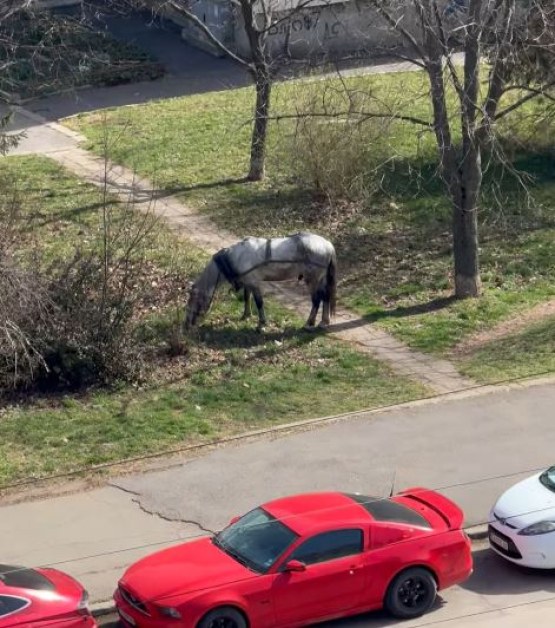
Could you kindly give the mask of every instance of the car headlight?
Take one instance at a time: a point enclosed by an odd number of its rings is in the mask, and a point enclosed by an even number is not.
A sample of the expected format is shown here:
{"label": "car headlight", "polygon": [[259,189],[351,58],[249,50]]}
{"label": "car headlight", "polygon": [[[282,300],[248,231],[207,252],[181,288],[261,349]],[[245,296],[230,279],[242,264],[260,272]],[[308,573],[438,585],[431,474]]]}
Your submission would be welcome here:
{"label": "car headlight", "polygon": [[546,533],[555,532],[555,521],[542,521],[531,525],[521,530],[518,534],[528,536],[546,534]]}
{"label": "car headlight", "polygon": [[181,615],[179,611],[175,608],[171,607],[166,607],[162,606],[157,608],[159,609],[159,610],[162,615],[175,619],[181,619]]}

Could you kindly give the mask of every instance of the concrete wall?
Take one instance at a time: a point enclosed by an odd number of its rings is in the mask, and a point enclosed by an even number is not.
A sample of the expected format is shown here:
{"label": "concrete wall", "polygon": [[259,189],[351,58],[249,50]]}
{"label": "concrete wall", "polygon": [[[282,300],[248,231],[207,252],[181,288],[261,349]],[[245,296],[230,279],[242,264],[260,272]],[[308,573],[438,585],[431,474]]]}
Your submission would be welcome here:
{"label": "concrete wall", "polygon": [[[216,38],[234,50],[234,19],[230,0],[201,0],[193,4],[192,11],[203,23],[207,25]],[[182,28],[182,36],[184,40],[216,56],[223,56],[221,50],[210,41],[198,26],[172,9],[164,9],[164,15]]]}
{"label": "concrete wall", "polygon": [[[285,54],[295,59],[300,59],[321,56],[339,57],[362,51],[385,54],[390,50],[407,46],[404,38],[387,24],[368,0],[319,0],[319,5],[297,10],[274,12],[273,21],[278,23],[270,29],[268,42],[272,56]],[[250,49],[240,9],[229,0],[200,0],[194,4],[194,12],[229,48],[245,57],[250,57]],[[465,10],[468,0],[439,0],[438,5],[445,17],[447,29],[455,29],[465,18]],[[184,39],[211,52],[221,54],[199,29],[183,18],[167,13],[169,17],[181,25]],[[398,2],[398,13],[393,15],[417,40],[420,36],[413,3]],[[273,0],[283,7],[294,0]]]}
{"label": "concrete wall", "polygon": [[[336,57],[367,49],[385,52],[389,49],[396,48],[402,43],[402,39],[389,28],[369,3],[362,1],[346,0],[348,1],[293,11],[289,16],[285,13],[275,15],[276,25],[270,29],[268,41],[271,55],[287,54],[296,59],[325,55]],[[249,53],[248,42],[240,14],[236,8],[235,23],[235,45],[238,51],[246,57]],[[406,16],[404,20],[409,30],[413,27],[415,21]]]}

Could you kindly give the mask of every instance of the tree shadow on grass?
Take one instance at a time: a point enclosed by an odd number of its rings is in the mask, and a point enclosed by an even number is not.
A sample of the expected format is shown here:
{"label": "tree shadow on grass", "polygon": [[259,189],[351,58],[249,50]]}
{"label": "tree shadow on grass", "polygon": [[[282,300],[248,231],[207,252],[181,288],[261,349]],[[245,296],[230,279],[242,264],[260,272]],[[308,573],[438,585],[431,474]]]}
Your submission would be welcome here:
{"label": "tree shadow on grass", "polygon": [[[190,192],[198,190],[208,190],[212,189],[223,188],[229,185],[248,183],[249,179],[245,176],[241,177],[223,179],[215,181],[203,182],[191,185],[177,186],[167,186],[161,189],[146,189],[134,190],[135,196],[139,198],[146,198],[152,200],[157,200],[167,198],[182,193]],[[121,189],[130,191],[134,186],[124,184]]]}
{"label": "tree shadow on grass", "polygon": [[375,322],[382,319],[395,318],[401,318],[438,311],[446,308],[460,299],[454,295],[435,298],[427,302],[416,304],[409,306],[399,306],[390,310],[383,310],[366,315],[363,317],[366,322]]}

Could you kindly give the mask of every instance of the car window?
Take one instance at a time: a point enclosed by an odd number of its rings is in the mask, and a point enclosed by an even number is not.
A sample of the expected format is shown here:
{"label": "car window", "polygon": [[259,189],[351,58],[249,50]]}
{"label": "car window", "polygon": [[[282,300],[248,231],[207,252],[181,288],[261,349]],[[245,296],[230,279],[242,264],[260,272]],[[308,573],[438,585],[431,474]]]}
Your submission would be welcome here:
{"label": "car window", "polygon": [[5,595],[0,595],[0,618],[10,615],[22,610],[30,605],[30,601],[24,598],[19,597],[15,596]]}
{"label": "car window", "polygon": [[4,583],[6,586],[26,589],[52,591],[56,590],[53,583],[44,576],[35,570],[19,566],[0,564],[0,582]]}
{"label": "car window", "polygon": [[348,497],[352,499],[363,507],[376,521],[387,522],[392,522],[428,528],[432,528],[431,524],[421,515],[417,512],[409,508],[390,499],[363,496],[358,494],[344,494]]}
{"label": "car window", "polygon": [[290,556],[289,560],[297,560],[306,564],[310,564],[322,562],[360,553],[363,549],[363,533],[361,529],[343,529],[319,534],[302,543]]}

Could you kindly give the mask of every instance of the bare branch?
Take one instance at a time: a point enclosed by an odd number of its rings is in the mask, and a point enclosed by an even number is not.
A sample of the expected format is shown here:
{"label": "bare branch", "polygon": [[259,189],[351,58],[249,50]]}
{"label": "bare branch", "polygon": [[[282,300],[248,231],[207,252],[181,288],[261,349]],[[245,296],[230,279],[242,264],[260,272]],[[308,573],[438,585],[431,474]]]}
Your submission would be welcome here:
{"label": "bare branch", "polygon": [[431,129],[433,125],[428,121],[416,117],[386,112],[372,112],[360,111],[356,112],[348,110],[337,112],[303,112],[291,114],[279,114],[268,118],[274,121],[278,121],[292,119],[321,118],[335,119],[340,118],[350,118],[357,117],[359,121],[367,119],[387,119],[408,122]]}
{"label": "bare branch", "polygon": [[425,60],[428,58],[425,51],[412,34],[404,27],[400,24],[400,20],[396,20],[386,8],[383,0],[371,0],[372,4],[391,27],[402,35],[409,45],[417,52],[418,56]]}
{"label": "bare branch", "polygon": [[[495,114],[493,118],[496,121],[506,116],[519,108],[526,103],[536,98],[541,96],[555,102],[555,96],[547,93],[541,89],[536,89],[529,86],[513,86],[509,89],[519,89],[526,90],[528,93],[501,111]],[[555,86],[555,81],[552,82],[548,84],[543,88],[546,89]],[[511,90],[507,89],[504,91],[507,92]]]}
{"label": "bare branch", "polygon": [[213,33],[209,27],[193,13],[176,0],[164,0],[159,6],[161,7],[168,6],[190,21],[198,27],[208,39],[213,44],[222,52],[228,56],[234,61],[252,71],[254,65],[246,59],[235,53],[218,38]]}

